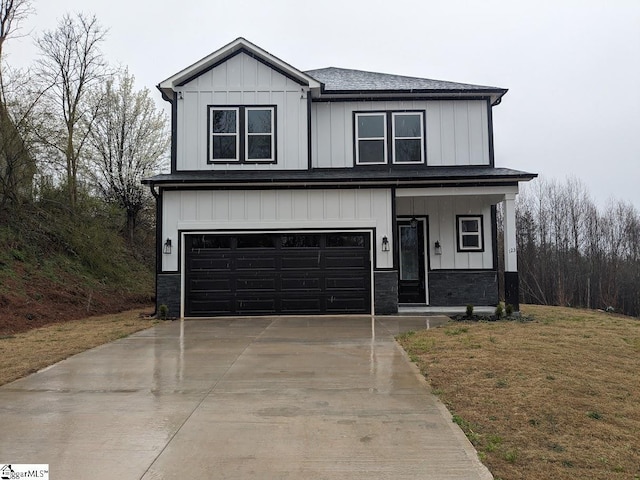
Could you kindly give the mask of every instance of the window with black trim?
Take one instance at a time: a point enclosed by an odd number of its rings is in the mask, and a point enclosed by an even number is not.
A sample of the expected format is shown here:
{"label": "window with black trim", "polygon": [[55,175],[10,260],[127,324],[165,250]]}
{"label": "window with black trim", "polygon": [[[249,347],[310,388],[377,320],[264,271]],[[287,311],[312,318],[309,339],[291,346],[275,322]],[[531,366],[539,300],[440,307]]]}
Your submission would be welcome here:
{"label": "window with black trim", "polygon": [[460,252],[479,252],[484,251],[483,236],[483,219],[482,215],[467,215],[465,216],[457,215],[457,235],[458,241],[457,250]]}
{"label": "window with black trim", "polygon": [[424,111],[394,111],[392,112],[354,112],[355,165],[377,165],[390,163],[397,164],[419,164],[425,162],[425,138]]}
{"label": "window with black trim", "polygon": [[275,132],[276,106],[209,106],[208,113],[208,163],[276,163],[276,141]]}

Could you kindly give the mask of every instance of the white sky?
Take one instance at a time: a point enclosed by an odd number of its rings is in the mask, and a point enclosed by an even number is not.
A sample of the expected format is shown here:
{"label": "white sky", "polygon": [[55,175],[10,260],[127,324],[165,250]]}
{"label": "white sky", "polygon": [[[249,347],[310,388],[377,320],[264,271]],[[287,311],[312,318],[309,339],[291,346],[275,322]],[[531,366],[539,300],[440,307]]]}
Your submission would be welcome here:
{"label": "white sky", "polygon": [[109,33],[102,49],[110,63],[125,65],[136,77],[138,86],[150,88],[159,105],[163,103],[154,85],[238,37],[244,37],[300,70],[332,66],[509,88],[502,104],[493,109],[496,165],[534,172],[549,180],[575,176],[582,180],[598,204],[604,206],[609,198],[631,201],[640,210],[640,0],[383,0],[325,0],[318,2],[271,0],[34,0],[35,13],[23,25],[24,38],[10,40],[4,47],[10,64],[26,67],[37,55],[32,38],[44,30],[53,29],[64,12],[95,14]]}

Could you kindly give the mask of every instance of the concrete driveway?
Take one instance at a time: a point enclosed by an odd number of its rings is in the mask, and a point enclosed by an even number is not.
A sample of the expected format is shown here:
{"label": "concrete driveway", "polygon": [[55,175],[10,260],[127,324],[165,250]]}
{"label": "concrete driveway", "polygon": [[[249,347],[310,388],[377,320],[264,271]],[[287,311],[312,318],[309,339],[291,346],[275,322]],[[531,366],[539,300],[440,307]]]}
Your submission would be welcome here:
{"label": "concrete driveway", "polygon": [[51,479],[251,479],[454,479],[467,480],[492,478],[470,444],[393,339],[397,332],[426,327],[426,317],[256,317],[250,318],[167,322],[132,336],[79,354],[40,372],[0,388],[0,462],[13,463],[49,464]]}

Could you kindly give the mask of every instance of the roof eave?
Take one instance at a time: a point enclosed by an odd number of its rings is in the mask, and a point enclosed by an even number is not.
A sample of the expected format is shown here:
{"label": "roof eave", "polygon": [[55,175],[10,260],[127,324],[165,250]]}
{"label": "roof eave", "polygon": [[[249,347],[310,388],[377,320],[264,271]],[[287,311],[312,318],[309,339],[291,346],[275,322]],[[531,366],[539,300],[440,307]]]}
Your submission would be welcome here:
{"label": "roof eave", "polygon": [[449,98],[489,98],[492,106],[500,104],[502,97],[509,91],[506,89],[419,89],[403,90],[399,89],[375,90],[327,90],[323,88],[312,97],[315,99],[348,99],[352,98],[357,99],[382,99],[392,97],[396,98],[401,97],[411,98],[415,97],[440,98],[444,97]]}
{"label": "roof eave", "polygon": [[180,179],[169,175],[160,175],[142,180],[142,183],[151,186],[157,185],[178,187],[187,185],[192,186],[247,186],[256,187],[267,186],[271,187],[278,186],[303,185],[343,185],[348,184],[384,186],[394,186],[464,184],[474,185],[481,184],[511,184],[529,181],[539,176],[533,173],[520,172],[512,175],[480,175],[469,177],[438,176],[419,178],[389,178],[385,179],[365,178],[347,178],[337,179],[315,178],[278,179],[270,178],[259,179],[235,178],[213,178],[209,179],[193,177]]}

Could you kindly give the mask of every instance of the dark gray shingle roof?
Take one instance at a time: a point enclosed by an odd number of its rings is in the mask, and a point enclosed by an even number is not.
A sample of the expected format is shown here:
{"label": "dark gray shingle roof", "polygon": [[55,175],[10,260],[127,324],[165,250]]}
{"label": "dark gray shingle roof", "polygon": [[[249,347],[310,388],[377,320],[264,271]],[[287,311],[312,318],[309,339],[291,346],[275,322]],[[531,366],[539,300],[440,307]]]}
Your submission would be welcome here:
{"label": "dark gray shingle roof", "polygon": [[382,168],[378,167],[344,168],[301,170],[253,170],[249,171],[235,170],[225,170],[190,172],[178,172],[170,174],[162,174],[143,180],[143,183],[154,184],[211,184],[215,185],[232,184],[260,184],[264,185],[280,183],[308,185],[317,184],[375,184],[381,186],[435,184],[441,185],[463,183],[467,184],[482,183],[529,181],[538,175],[506,168],[495,168],[488,166],[460,167],[410,167],[405,168]]}
{"label": "dark gray shingle roof", "polygon": [[338,91],[342,92],[355,91],[421,91],[490,92],[503,93],[507,91],[501,88],[428,79],[356,70],[330,67],[303,72],[323,83],[325,91]]}

